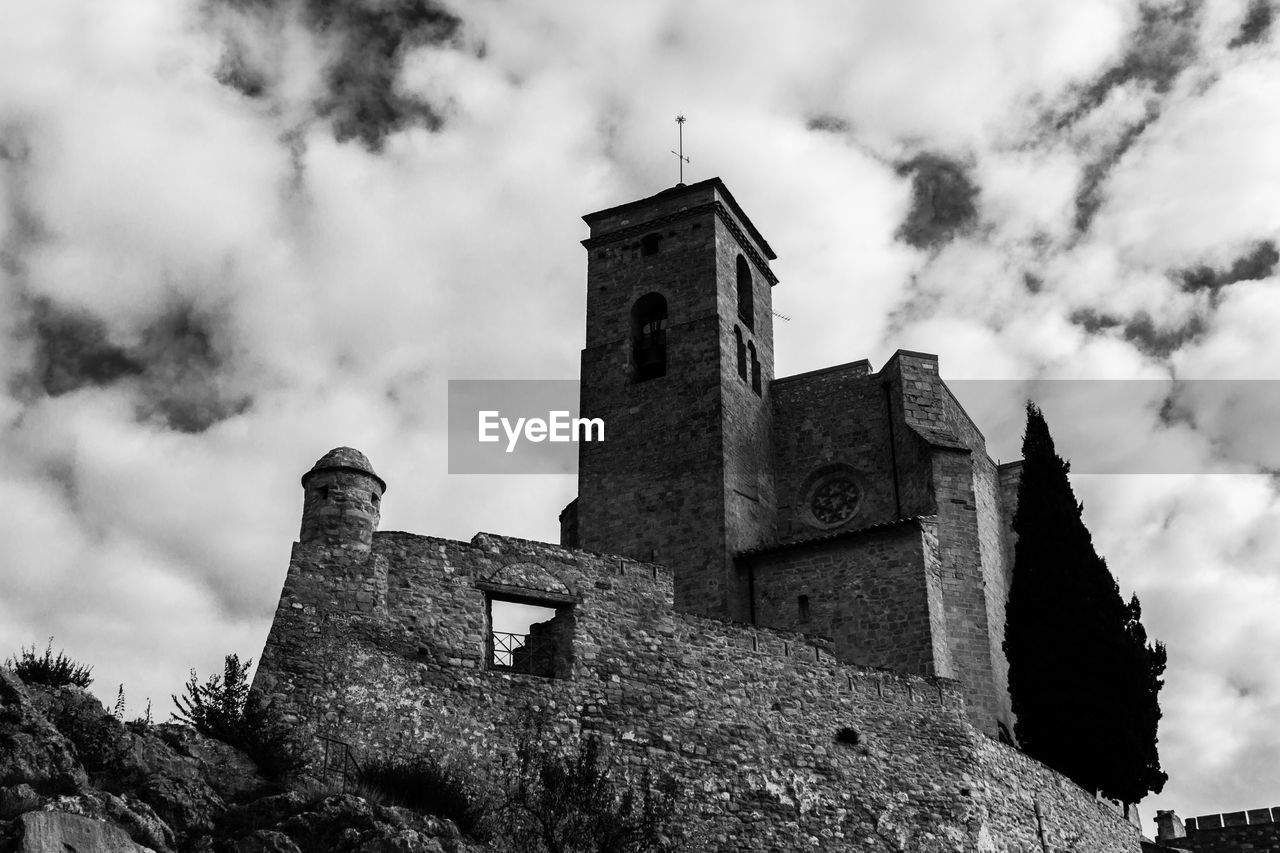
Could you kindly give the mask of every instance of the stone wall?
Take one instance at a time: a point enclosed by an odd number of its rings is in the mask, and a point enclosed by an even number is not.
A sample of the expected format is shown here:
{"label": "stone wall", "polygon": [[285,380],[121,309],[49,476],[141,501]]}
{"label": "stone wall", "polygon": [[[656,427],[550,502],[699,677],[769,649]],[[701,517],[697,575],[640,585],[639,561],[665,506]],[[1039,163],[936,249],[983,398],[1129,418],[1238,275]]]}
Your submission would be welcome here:
{"label": "stone wall", "polygon": [[[778,549],[765,549],[740,560],[750,573],[754,598],[753,621],[762,625],[831,637],[835,652],[844,661],[866,666],[888,668],[911,674],[954,677],[943,612],[940,571],[937,564],[936,521],[930,518],[908,520]],[[800,608],[800,596],[805,598],[807,613]]]}
{"label": "stone wall", "polygon": [[[772,255],[720,183],[714,180],[667,191],[640,203],[589,215],[586,345],[582,355],[581,416],[603,418],[610,434],[607,442],[580,444],[576,541],[583,547],[681,566],[675,592],[683,610],[727,618],[745,618],[746,598],[731,555],[772,537],[774,510],[769,395],[773,371],[771,287],[775,280],[767,265]],[[644,381],[633,380],[631,310],[639,298],[658,292],[667,303],[666,375]],[[737,319],[737,256],[748,260],[754,293],[754,330]],[[761,369],[760,393],[738,375],[735,324],[756,352]]]}
{"label": "stone wall", "polygon": [[[719,386],[721,337],[714,282],[715,219],[710,213],[669,226],[657,255],[640,257],[638,247],[611,245],[589,250],[587,347],[582,352],[581,417],[603,417],[608,429],[608,441],[579,443],[578,541],[585,548],[692,566],[718,565],[724,561],[724,483]],[[667,375],[641,382],[632,381],[629,318],[632,304],[648,292],[660,292],[668,302]],[[723,576],[688,573],[681,577],[680,596],[701,612],[724,610]]]}
{"label": "stone wall", "polygon": [[[1002,647],[1010,564],[1006,553],[1005,508],[997,466],[986,453],[985,439],[939,377],[937,356],[899,350],[877,375],[863,361],[782,380],[774,383],[774,433],[777,457],[779,539],[785,544],[830,539],[834,533],[869,528],[912,514],[935,517],[938,571],[931,577],[938,594],[911,600],[915,611],[896,609],[909,603],[895,592],[880,599],[887,610],[880,621],[892,627],[883,644],[908,643],[896,656],[912,659],[911,672],[944,674],[964,682],[972,720],[994,736],[1001,724],[1012,731],[1013,721],[1007,693],[1007,668]],[[834,530],[814,525],[805,512],[815,479],[832,466],[848,466],[863,488],[858,514]],[[860,557],[855,551],[829,560],[843,569],[805,574],[805,583],[833,580],[817,594],[831,600],[826,609],[852,611],[868,607],[846,588]],[[802,627],[776,606],[758,608],[760,623],[789,628]],[[784,589],[788,569],[766,582],[774,599],[795,598],[809,589]],[[919,624],[934,631],[931,646],[908,634]],[[865,655],[868,649],[850,646],[850,654]],[[876,657],[852,657],[885,665]]]}
{"label": "stone wall", "polygon": [[[295,546],[284,591],[252,689],[273,698],[306,729],[351,741],[361,759],[406,755],[427,749],[485,767],[525,708],[546,708],[563,734],[598,731],[622,759],[676,775],[685,791],[681,827],[706,829],[711,850],[1026,851],[1044,831],[1065,840],[1087,831],[1088,851],[1138,851],[1138,836],[1131,826],[1100,809],[1086,792],[977,732],[966,722],[961,691],[953,681],[858,668],[835,661],[829,650],[800,636],[676,613],[671,574],[661,566],[484,534],[467,543],[396,533],[378,533],[370,553],[321,542]],[[573,655],[566,678],[544,678],[494,670],[486,666],[487,590],[496,587],[572,609]],[[857,744],[836,743],[837,730],[856,730]]]}
{"label": "stone wall", "polygon": [[777,472],[778,512],[777,538],[787,543],[825,536],[828,531],[814,528],[805,518],[806,489],[812,474],[833,463],[848,465],[856,474],[862,494],[860,507],[850,526],[860,528],[898,519],[907,511],[932,512],[928,504],[904,507],[899,499],[888,420],[890,403],[866,361],[860,361],[777,380],[773,384],[773,441]]}
{"label": "stone wall", "polygon": [[[738,257],[746,258],[734,232],[719,221],[717,225],[717,274],[721,322],[721,385],[724,473],[725,551],[719,563],[732,590],[730,604],[723,615],[740,620],[749,618],[749,592],[742,583],[733,558],[738,553],[776,539],[776,504],[774,457],[771,443],[774,370],[772,286],[767,268],[761,269],[747,261],[754,295],[754,330],[738,317],[737,282]],[[760,369],[760,391],[754,390],[751,359],[745,358],[746,378],[740,376],[737,366],[737,337],[734,330],[743,336],[744,346],[754,348]],[[678,596],[681,609],[709,612],[683,606],[685,602]]]}
{"label": "stone wall", "polygon": [[1156,841],[1171,848],[1204,853],[1235,853],[1246,850],[1252,853],[1280,853],[1280,807],[1253,809],[1229,813],[1200,816],[1186,820],[1185,826],[1170,812],[1162,812],[1156,817],[1161,830]]}

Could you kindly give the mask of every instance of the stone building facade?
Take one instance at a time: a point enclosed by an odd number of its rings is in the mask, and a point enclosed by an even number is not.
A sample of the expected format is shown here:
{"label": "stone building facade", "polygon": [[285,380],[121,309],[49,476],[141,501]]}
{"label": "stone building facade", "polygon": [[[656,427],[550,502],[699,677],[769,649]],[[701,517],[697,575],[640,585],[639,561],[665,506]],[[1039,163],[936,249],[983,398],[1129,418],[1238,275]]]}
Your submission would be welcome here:
{"label": "stone building facade", "polygon": [[1013,730],[1002,641],[1010,562],[1007,522],[1016,493],[1016,464],[1001,470],[986,453],[984,438],[940,378],[936,356],[899,350],[878,372],[864,361],[775,379],[771,261],[776,255],[721,181],[712,179],[589,215],[586,342],[582,357],[581,414],[607,423],[610,441],[580,444],[579,498],[562,513],[562,544],[661,562],[675,569],[676,605],[682,611],[833,638],[838,656],[850,662],[957,679],[963,683],[970,717],[991,734]]}
{"label": "stone building facade", "polygon": [[[1019,468],[992,463],[980,433],[939,378],[936,356],[899,351],[877,372],[863,361],[787,378],[774,378],[770,248],[718,178],[588,216],[587,333],[582,359],[581,416],[605,419],[609,441],[580,444],[579,498],[563,511],[559,546],[479,533],[470,543],[377,529],[385,483],[359,451],[339,447],[305,474],[302,528],[253,686],[307,730],[344,740],[365,760],[431,751],[483,764],[529,708],[542,709],[564,735],[595,732],[627,763],[654,765],[684,782],[687,825],[705,827],[716,850],[1138,851],[1138,830],[1072,783],[998,740],[1012,725],[1001,644],[1011,551],[1009,523]],[[550,615],[515,641],[495,628],[496,610],[513,603],[539,605]]]}

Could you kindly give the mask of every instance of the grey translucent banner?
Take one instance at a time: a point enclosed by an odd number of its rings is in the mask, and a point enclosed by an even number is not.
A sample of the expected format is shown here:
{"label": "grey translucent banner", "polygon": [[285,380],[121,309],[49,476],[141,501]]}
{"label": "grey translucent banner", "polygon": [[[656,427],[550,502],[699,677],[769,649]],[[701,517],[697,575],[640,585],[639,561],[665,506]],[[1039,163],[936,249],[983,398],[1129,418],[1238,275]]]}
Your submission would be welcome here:
{"label": "grey translucent banner", "polygon": [[598,418],[587,421],[578,417],[579,383],[573,380],[450,380],[448,384],[448,469],[450,474],[576,474],[579,441],[604,441],[605,425]]}
{"label": "grey translucent banner", "polygon": [[[1000,462],[1020,458],[1027,400],[1035,403],[1043,410],[1059,454],[1070,461],[1074,474],[1280,474],[1280,380],[946,380],[954,396],[986,438],[988,455]],[[450,474],[576,474],[579,442],[607,435],[608,424],[577,425],[579,382],[571,380],[450,380],[448,394],[448,457]]]}
{"label": "grey translucent banner", "polygon": [[1280,443],[1273,439],[1280,427],[1280,380],[947,380],[948,386],[986,438],[990,456],[1007,461],[1020,457],[1026,400],[1034,401],[1043,411],[1059,454],[1070,461],[1074,474],[1207,474],[1274,473],[1280,470]]}

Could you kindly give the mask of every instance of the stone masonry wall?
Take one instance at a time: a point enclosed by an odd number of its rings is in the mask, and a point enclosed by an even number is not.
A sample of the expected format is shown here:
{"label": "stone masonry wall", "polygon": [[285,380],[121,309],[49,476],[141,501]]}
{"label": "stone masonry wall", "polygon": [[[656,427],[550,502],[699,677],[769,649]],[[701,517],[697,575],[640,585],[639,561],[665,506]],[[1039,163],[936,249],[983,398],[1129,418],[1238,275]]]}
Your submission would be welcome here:
{"label": "stone masonry wall", "polygon": [[[579,446],[578,543],[584,547],[682,566],[675,592],[683,610],[728,618],[744,619],[748,603],[731,555],[772,537],[774,513],[769,394],[773,371],[770,255],[717,180],[666,191],[639,204],[589,215],[586,347],[583,352],[581,416],[604,418],[610,441]],[[666,376],[641,382],[631,380],[631,307],[647,293],[660,293],[668,303]],[[755,311],[752,328],[738,319],[736,279],[739,254],[747,260],[752,276]],[[735,324],[757,355],[761,376],[760,393],[738,375]]]}
{"label": "stone masonry wall", "polygon": [[[598,731],[624,760],[674,774],[684,788],[682,827],[706,829],[711,850],[983,851],[989,853],[1039,850],[1039,832],[1066,839],[1087,831],[1088,849],[1100,853],[1138,852],[1138,836],[1130,825],[1099,808],[1088,794],[968,726],[956,683],[846,666],[802,637],[675,613],[671,576],[663,567],[484,534],[466,543],[395,533],[379,533],[369,554],[324,543],[296,545],[279,607],[253,686],[296,716],[299,727],[335,735],[354,744],[361,759],[404,755],[426,749],[485,767],[504,743],[521,710],[535,705],[552,713],[558,732]],[[486,667],[486,582],[572,592],[574,645],[570,678],[551,679],[493,670]],[[834,742],[841,727],[858,732],[856,746]],[[1032,797],[1048,804],[1038,826]]]}
{"label": "stone masonry wall", "polygon": [[[724,471],[719,384],[722,338],[717,306],[715,214],[708,212],[652,229],[662,237],[655,254],[644,255],[639,238],[589,247],[586,346],[582,353],[581,416],[605,419],[608,441],[579,443],[578,542],[585,548],[687,566],[718,566],[724,562]],[[660,292],[668,303],[667,375],[641,382],[632,381],[630,313],[632,304],[649,292]],[[723,572],[682,573],[677,594],[694,611],[722,613],[727,605]]]}
{"label": "stone masonry wall", "polygon": [[825,536],[829,531],[814,528],[805,521],[806,486],[814,473],[833,463],[845,464],[855,472],[862,495],[859,510],[847,527],[861,528],[898,519],[901,515],[895,480],[890,443],[888,404],[876,377],[869,374],[868,362],[861,361],[778,380],[773,383],[773,441],[776,460],[778,503],[778,541],[791,542]]}
{"label": "stone masonry wall", "polygon": [[1006,558],[1002,501],[995,463],[987,455],[983,436],[939,377],[936,356],[899,350],[883,370],[899,397],[906,426],[931,448],[933,494],[936,507],[948,636],[957,678],[964,682],[971,718],[993,736],[1002,724],[1011,731],[1013,726],[1007,688],[1007,667],[1002,648],[1005,603],[1008,589],[1008,562]]}
{"label": "stone masonry wall", "polygon": [[1280,853],[1280,808],[1261,808],[1222,814],[1206,815],[1188,819],[1185,824],[1185,835],[1165,838],[1163,834],[1156,840],[1171,847],[1202,853],[1235,853],[1248,850],[1252,853]]}
{"label": "stone masonry wall", "polygon": [[[831,637],[836,654],[844,661],[865,666],[888,668],[911,674],[953,677],[940,591],[941,576],[937,562],[936,523],[931,519],[915,519],[897,524],[763,552],[742,559],[751,574],[755,597],[754,620],[761,625]],[[808,616],[800,611],[799,596],[806,597]]]}
{"label": "stone masonry wall", "polygon": [[1014,729],[1014,719],[1008,693],[1008,664],[1003,649],[1003,629],[1012,570],[1012,555],[1007,532],[1016,503],[1016,484],[1012,503],[1007,500],[1008,477],[987,453],[984,437],[949,389],[943,383],[944,405],[953,432],[970,450],[974,511],[985,612],[986,640],[989,645],[994,699],[991,710],[995,719],[1004,724],[1010,733]]}
{"label": "stone masonry wall", "polygon": [[1003,512],[1002,519],[1002,529],[1005,542],[1008,575],[1011,581],[1017,537],[1013,530],[1013,518],[1016,513],[1023,461],[1019,460],[998,465],[997,469],[998,485]]}
{"label": "stone masonry wall", "polygon": [[[774,369],[771,283],[766,270],[758,269],[748,260],[754,296],[754,330],[739,318],[737,294],[737,258],[746,256],[736,234],[717,219],[717,275],[721,328],[720,377],[721,386],[724,476],[725,549],[719,564],[730,599],[723,615],[743,622],[749,617],[749,593],[734,563],[734,554],[774,540],[776,533],[776,500],[771,440],[772,418],[771,400]],[[750,358],[745,359],[747,378],[738,375],[735,328],[742,334],[745,344],[755,348],[760,369],[760,393],[754,391]]]}

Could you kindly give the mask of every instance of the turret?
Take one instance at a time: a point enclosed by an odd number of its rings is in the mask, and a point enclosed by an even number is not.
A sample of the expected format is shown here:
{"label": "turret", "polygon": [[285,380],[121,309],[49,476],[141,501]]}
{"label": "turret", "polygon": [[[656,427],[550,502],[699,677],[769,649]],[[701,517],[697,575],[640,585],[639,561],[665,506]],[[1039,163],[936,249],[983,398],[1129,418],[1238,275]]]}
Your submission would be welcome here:
{"label": "turret", "polygon": [[387,485],[375,472],[363,452],[347,447],[338,447],[326,453],[300,480],[305,491],[300,540],[302,544],[319,543],[348,546],[366,550],[372,545],[372,537],[379,523],[381,499]]}

